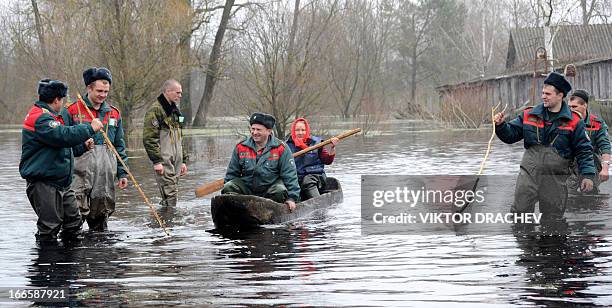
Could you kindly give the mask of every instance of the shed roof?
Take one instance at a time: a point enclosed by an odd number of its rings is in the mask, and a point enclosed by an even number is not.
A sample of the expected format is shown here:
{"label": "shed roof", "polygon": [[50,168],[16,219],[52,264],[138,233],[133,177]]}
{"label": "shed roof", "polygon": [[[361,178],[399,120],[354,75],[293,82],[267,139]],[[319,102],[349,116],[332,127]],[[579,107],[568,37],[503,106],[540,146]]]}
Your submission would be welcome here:
{"label": "shed roof", "polygon": [[[593,25],[567,25],[552,27],[551,32],[553,33],[558,30],[558,32],[553,43],[553,57],[558,60],[558,65],[584,60],[598,58],[612,57],[612,24],[595,24]],[[533,65],[533,60],[535,56],[535,52],[538,47],[544,46],[544,27],[536,28],[520,28],[511,30],[509,40],[506,64],[507,71],[520,71]]]}

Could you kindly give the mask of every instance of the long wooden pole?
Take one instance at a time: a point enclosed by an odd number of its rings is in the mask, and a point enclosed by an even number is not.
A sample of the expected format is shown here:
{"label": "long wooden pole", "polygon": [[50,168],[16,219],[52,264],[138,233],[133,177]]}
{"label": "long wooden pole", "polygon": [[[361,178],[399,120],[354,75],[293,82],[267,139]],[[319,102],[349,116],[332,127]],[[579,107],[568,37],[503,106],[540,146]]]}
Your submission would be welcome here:
{"label": "long wooden pole", "polygon": [[[222,189],[224,184],[224,180],[225,179],[221,178],[210,183],[202,185],[195,190],[196,197],[202,197]],[[316,150],[330,143],[331,143],[331,138],[320,143],[297,152],[293,153],[293,158],[298,157],[306,153],[311,151]],[[361,132],[361,128],[357,128],[345,132],[335,137],[341,140],[348,137]]]}
{"label": "long wooden pole", "polygon": [[[118,160],[122,165],[128,174],[131,180],[143,198],[145,202],[149,207],[153,215],[163,230],[168,236],[170,235],[165,226],[159,215],[142,190],[139,184],[134,177],[130,171],[128,167],[119,154],[113,144],[104,130],[103,129],[99,131],[103,134],[107,147],[112,151]],[[95,117],[87,105],[84,101],[79,93],[76,94],[78,99],[77,104],[82,102],[87,112],[92,119],[96,118]]]}
{"label": "long wooden pole", "polygon": [[[495,112],[501,103],[497,103],[499,104],[491,109],[491,111],[492,133],[488,142],[487,149],[484,157],[481,163],[477,178],[472,189],[473,192],[475,192],[479,182],[480,178],[484,170],[485,164],[489,155],[490,151],[491,151],[492,143],[496,134],[496,128],[494,118],[495,120]],[[464,212],[467,207],[472,203],[468,202],[459,209],[459,213]],[[506,109],[507,105],[506,104],[501,112],[503,113]]]}

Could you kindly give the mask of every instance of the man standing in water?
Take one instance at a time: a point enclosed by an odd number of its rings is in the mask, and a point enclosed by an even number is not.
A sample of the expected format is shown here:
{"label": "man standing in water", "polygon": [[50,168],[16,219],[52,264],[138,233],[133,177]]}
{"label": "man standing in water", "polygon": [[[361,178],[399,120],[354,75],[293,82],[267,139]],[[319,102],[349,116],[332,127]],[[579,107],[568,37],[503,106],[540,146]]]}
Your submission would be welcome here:
{"label": "man standing in water", "polygon": [[582,191],[591,191],[593,187],[593,180],[595,173],[591,143],[586,135],[584,123],[578,114],[571,111],[567,103],[563,100],[570,91],[571,86],[564,76],[555,72],[551,72],[544,82],[541,98],[543,102],[532,108],[527,108],[515,119],[506,124],[503,113],[495,114],[494,121],[496,128],[496,133],[500,140],[509,144],[524,140],[525,152],[520,167],[520,172],[517,180],[514,201],[511,211],[515,213],[533,212],[535,208],[535,203],[539,201],[539,207],[543,220],[557,221],[563,218],[567,197],[567,190],[566,181],[570,173],[570,164],[575,158],[582,178],[580,185]]}
{"label": "man standing in water", "polygon": [[27,182],[27,195],[31,205],[38,217],[37,226],[38,231],[36,236],[39,241],[56,241],[60,229],[62,238],[74,238],[81,230],[82,222],[78,207],[76,203],[74,191],[70,189],[73,173],[73,149],[75,155],[79,155],[93,146],[92,136],[104,126],[97,118],[88,123],[71,126],[64,126],[64,121],[58,114],[62,107],[62,100],[67,94],[67,87],[63,82],[54,80],[44,79],[39,82],[38,91],[39,99],[30,110],[23,123],[22,136],[22,153],[19,168],[20,174]]}
{"label": "man standing in water", "polygon": [[162,198],[161,204],[165,206],[176,206],[178,195],[178,186],[179,176],[184,176],[187,172],[187,166],[185,162],[187,159],[187,154],[186,149],[183,145],[183,140],[182,129],[184,122],[184,118],[179,109],[178,104],[182,96],[182,89],[181,85],[178,81],[171,79],[164,82],[162,88],[162,92],[151,105],[145,115],[143,129],[143,139],[144,147],[150,160],[153,164],[157,182]]}
{"label": "man standing in water", "polygon": [[[585,128],[593,147],[594,159],[595,166],[598,171],[598,175],[594,180],[594,192],[599,192],[599,185],[609,179],[609,171],[610,157],[612,150],[608,134],[608,127],[602,118],[590,112],[588,108],[589,98],[589,93],[585,90],[578,89],[574,91],[570,97],[569,104],[571,110],[580,114],[585,124]],[[568,185],[570,189],[575,191],[579,188],[577,178],[578,173],[573,170],[573,174],[568,181]]]}
{"label": "man standing in water", "polygon": [[[93,138],[95,146],[93,150],[78,158],[75,162],[75,169],[74,180],[72,185],[83,216],[86,220],[90,230],[99,231],[106,231],[108,218],[115,211],[115,193],[114,182],[118,176],[118,187],[123,190],[128,184],[126,171],[110,149],[105,145],[105,139],[101,133],[96,133]],[[110,104],[107,100],[112,81],[112,77],[109,69],[92,67],[83,72],[83,78],[87,91],[84,102],[79,102],[68,105],[62,115],[67,125],[92,122],[92,118],[86,110],[86,106],[90,109],[94,117],[103,123],[105,132],[122,159],[127,164],[128,158],[125,152],[125,143],[121,117],[118,109]]]}

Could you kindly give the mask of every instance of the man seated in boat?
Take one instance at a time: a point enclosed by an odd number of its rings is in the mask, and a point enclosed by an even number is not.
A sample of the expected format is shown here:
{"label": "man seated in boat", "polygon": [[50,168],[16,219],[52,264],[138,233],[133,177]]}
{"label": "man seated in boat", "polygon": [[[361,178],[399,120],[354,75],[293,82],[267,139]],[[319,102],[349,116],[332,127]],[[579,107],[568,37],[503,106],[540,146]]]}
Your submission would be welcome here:
{"label": "man seated in boat", "polygon": [[[595,166],[598,170],[598,175],[595,179],[593,192],[597,194],[599,185],[609,179],[609,173],[608,171],[612,149],[608,134],[608,127],[602,118],[588,111],[589,93],[585,90],[578,89],[574,91],[570,97],[569,101],[569,105],[572,111],[579,113],[585,124],[585,130],[591,141],[593,148]],[[568,180],[568,186],[571,192],[576,192],[578,189],[578,175],[574,167],[573,174]]]}
{"label": "man seated in boat", "polygon": [[299,201],[300,193],[295,163],[291,151],[287,145],[271,134],[276,121],[272,115],[257,112],[252,114],[249,121],[250,127],[250,137],[235,146],[226,174],[222,194],[231,194],[254,195],[270,199],[280,203],[286,203],[291,211],[295,208],[295,202]]}
{"label": "man seated in boat", "polygon": [[[326,175],[323,166],[332,164],[335,156],[335,147],[340,140],[334,136],[331,140],[331,146],[329,151],[323,147],[315,151],[311,151],[299,157],[295,157],[295,161],[301,193],[302,200],[307,200],[319,196],[321,191],[326,185]],[[320,137],[310,135],[310,127],[308,121],[303,118],[298,118],[291,124],[291,136],[287,139],[286,143],[294,153],[322,142]]]}

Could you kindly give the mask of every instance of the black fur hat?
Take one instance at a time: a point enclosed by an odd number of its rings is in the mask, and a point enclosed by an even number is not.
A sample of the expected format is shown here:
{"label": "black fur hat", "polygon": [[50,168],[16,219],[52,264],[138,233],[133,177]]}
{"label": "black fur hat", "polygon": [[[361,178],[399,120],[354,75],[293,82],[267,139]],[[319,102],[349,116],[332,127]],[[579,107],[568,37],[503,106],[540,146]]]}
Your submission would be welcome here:
{"label": "black fur hat", "polygon": [[83,73],[83,79],[86,86],[98,80],[106,80],[110,83],[112,84],[112,77],[111,73],[108,69],[103,67],[99,68],[95,67],[93,67],[86,69]]}
{"label": "black fur hat", "polygon": [[57,80],[45,79],[41,79],[38,84],[38,91],[39,99],[42,100],[53,99],[57,97],[61,98],[66,97],[68,89],[67,85],[61,81]]}
{"label": "black fur hat", "polygon": [[586,103],[588,103],[590,94],[585,90],[581,89],[577,89],[579,90],[575,90],[572,94],[571,97],[578,97],[582,99]]}
{"label": "black fur hat", "polygon": [[274,117],[272,115],[263,113],[256,112],[251,115],[249,122],[250,125],[256,124],[260,124],[264,126],[269,129],[272,129],[274,126],[276,121]]}
{"label": "black fur hat", "polygon": [[559,91],[563,93],[563,97],[567,96],[571,90],[572,88],[570,84],[565,78],[562,74],[555,72],[551,72],[547,77],[543,83],[549,85],[553,86]]}

